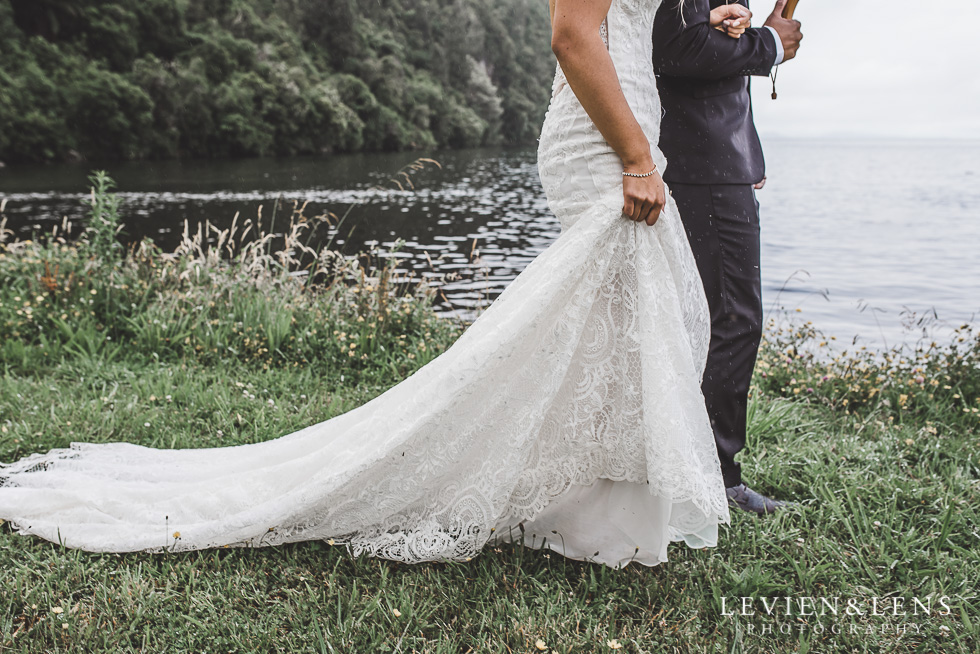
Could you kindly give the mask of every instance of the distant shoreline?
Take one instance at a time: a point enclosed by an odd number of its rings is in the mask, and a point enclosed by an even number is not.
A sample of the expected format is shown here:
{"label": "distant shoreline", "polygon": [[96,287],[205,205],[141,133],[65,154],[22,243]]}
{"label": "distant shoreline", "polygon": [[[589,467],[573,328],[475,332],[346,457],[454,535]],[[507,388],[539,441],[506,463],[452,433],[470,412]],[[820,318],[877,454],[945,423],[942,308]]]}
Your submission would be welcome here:
{"label": "distant shoreline", "polygon": [[767,133],[761,130],[760,135],[763,141],[776,141],[785,142],[798,141],[810,143],[820,141],[824,141],[830,144],[837,144],[846,143],[850,144],[871,143],[880,145],[890,143],[905,145],[921,144],[926,145],[939,145],[939,144],[980,146],[980,137],[924,137],[890,136],[851,135],[843,134],[826,136],[816,135],[787,135],[779,133]]}

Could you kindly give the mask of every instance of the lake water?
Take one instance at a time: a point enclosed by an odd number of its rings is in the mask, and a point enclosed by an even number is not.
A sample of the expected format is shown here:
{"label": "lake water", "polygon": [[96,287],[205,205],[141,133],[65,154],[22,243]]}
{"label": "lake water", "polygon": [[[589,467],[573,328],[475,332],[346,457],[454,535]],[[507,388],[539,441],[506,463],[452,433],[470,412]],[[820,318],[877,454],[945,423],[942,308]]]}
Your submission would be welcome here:
{"label": "lake water", "polygon": [[[949,327],[973,321],[980,307],[980,142],[772,141],[765,142],[770,181],[761,193],[764,301],[770,316],[810,320],[825,333],[875,347],[941,337]],[[413,177],[416,191],[399,191],[387,180],[419,154],[365,154],[303,159],[110,164],[107,168],[123,198],[127,232],[132,239],[148,235],[167,250],[177,245],[184,220],[196,223],[206,219],[224,228],[234,216],[255,217],[260,204],[268,226],[274,204],[309,201],[308,216],[325,210],[348,215],[333,243],[350,255],[371,246],[384,255],[396,239],[404,239],[399,265],[442,285],[441,310],[466,316],[495,297],[530,261],[559,235],[558,225],[548,210],[536,173],[534,149],[485,149],[431,154],[443,167],[430,166]],[[87,173],[92,165],[14,166],[0,170],[0,201],[5,200],[9,228],[26,237],[36,228],[83,216]]]}

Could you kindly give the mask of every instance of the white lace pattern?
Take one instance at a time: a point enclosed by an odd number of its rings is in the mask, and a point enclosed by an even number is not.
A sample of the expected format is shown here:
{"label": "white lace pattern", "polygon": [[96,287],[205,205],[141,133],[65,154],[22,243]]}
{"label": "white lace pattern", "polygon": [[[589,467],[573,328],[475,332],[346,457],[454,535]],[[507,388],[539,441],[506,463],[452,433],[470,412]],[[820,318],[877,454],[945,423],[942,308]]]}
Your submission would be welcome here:
{"label": "white lace pattern", "polygon": [[[665,559],[664,541],[683,539],[696,546],[715,544],[718,524],[730,520],[719,462],[700,387],[709,338],[707,306],[695,263],[672,201],[655,227],[634,224],[622,216],[622,166],[564,82],[559,68],[539,147],[539,171],[550,205],[562,224],[562,235],[527,268],[447,352],[381,396],[344,415],[268,442],[219,449],[159,450],[127,444],[77,444],[0,467],[0,515],[20,531],[92,551],[185,550],[225,546],[262,546],[313,539],[331,539],[361,553],[409,562],[471,558],[493,537],[513,538],[513,526],[532,527],[546,515],[572,522],[600,488],[622,506],[655,506],[644,519],[656,533],[646,542],[628,542],[600,518],[570,528],[562,547],[610,565],[621,565],[632,558],[651,565]],[[650,37],[657,0],[613,0],[604,34],[625,94],[651,143],[658,143],[660,108],[652,71]]]}

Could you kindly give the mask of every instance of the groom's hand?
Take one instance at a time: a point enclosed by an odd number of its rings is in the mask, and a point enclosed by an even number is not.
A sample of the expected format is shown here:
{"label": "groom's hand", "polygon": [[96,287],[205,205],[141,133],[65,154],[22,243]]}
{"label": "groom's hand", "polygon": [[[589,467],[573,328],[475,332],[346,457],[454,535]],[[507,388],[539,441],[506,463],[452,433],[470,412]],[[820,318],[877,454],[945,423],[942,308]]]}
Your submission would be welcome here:
{"label": "groom's hand", "polygon": [[781,40],[784,52],[784,62],[789,60],[795,57],[800,46],[800,43],[803,37],[801,30],[801,23],[796,20],[783,18],[782,14],[786,4],[786,0],[777,0],[775,7],[773,11],[764,24],[764,26],[771,27],[775,30]]}

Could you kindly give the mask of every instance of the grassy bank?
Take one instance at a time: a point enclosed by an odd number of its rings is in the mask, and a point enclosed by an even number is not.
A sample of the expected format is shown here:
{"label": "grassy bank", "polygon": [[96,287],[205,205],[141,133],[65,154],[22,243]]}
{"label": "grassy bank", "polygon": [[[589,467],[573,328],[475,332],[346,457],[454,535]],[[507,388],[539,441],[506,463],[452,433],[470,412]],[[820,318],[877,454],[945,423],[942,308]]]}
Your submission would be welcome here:
{"label": "grassy bank", "polygon": [[[313,652],[972,652],[978,647],[978,427],[980,423],[980,341],[966,328],[949,343],[881,355],[835,349],[808,325],[768,332],[751,401],[749,446],[742,459],[748,480],[761,490],[799,501],[797,508],[762,520],[736,513],[718,548],[699,552],[672,545],[670,563],[658,568],[617,571],[517,547],[489,547],[473,563],[411,566],[351,557],[322,543],[169,555],[98,555],[71,551],[0,528],[0,651]],[[304,251],[305,236],[327,217],[293,216],[283,238],[240,239],[242,233],[219,235],[220,249],[190,233],[178,253],[162,254],[147,243],[125,254],[114,242],[119,207],[101,179],[84,239],[11,242],[0,235],[0,462],[78,441],[127,441],[162,447],[196,447],[245,443],[273,438],[348,410],[393,385],[447,347],[463,327],[432,314],[426,289],[397,284],[391,270],[355,266],[333,253]],[[743,597],[815,597],[842,600],[841,616],[787,616],[783,603],[771,618],[757,600],[754,616],[731,615]],[[846,601],[854,600],[862,615],[845,614]]]}

